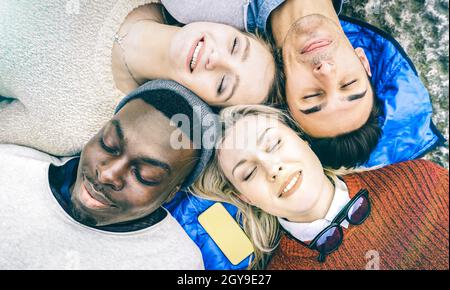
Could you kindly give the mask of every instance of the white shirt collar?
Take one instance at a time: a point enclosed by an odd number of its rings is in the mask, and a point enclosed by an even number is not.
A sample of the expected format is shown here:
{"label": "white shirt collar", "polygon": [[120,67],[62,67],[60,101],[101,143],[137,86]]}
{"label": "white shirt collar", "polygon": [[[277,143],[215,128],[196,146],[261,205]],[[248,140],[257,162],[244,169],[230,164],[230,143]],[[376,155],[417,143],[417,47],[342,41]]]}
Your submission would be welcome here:
{"label": "white shirt collar", "polygon": [[[334,218],[339,212],[350,200],[349,192],[347,187],[345,183],[338,178],[334,178],[335,188],[335,193],[332,202],[328,211],[324,218],[308,223],[303,223],[291,222],[287,220],[282,218],[277,218],[283,228],[296,238],[302,241],[310,241],[314,239],[318,234],[330,224]],[[348,227],[348,223],[345,219],[341,225],[346,228]]]}

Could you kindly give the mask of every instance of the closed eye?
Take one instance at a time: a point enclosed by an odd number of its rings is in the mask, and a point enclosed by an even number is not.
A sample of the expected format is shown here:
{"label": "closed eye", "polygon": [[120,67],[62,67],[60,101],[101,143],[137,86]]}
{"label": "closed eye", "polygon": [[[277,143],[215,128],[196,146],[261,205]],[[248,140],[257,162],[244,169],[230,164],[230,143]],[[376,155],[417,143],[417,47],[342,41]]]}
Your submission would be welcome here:
{"label": "closed eye", "polygon": [[315,94],[307,95],[303,97],[303,99],[307,99],[319,96],[321,95],[321,93],[317,93]]}
{"label": "closed eye", "polygon": [[341,86],[341,88],[345,88],[357,82],[356,78],[355,80],[353,80]]}
{"label": "closed eye", "polygon": [[268,150],[269,153],[274,151],[275,149],[279,149],[278,148],[281,143],[281,139],[278,139],[276,143]]}
{"label": "closed eye", "polygon": [[118,150],[114,148],[109,146],[104,142],[103,137],[103,135],[99,140],[99,142],[101,146],[107,153],[112,154],[117,154]]}
{"label": "closed eye", "polygon": [[231,51],[231,54],[234,54],[236,50],[236,48],[238,45],[239,41],[237,37],[235,37]]}
{"label": "closed eye", "polygon": [[244,179],[244,181],[248,181],[254,174],[256,171],[257,167],[255,167]]}
{"label": "closed eye", "polygon": [[219,95],[223,93],[224,89],[224,84],[225,76],[223,76],[220,83],[218,88],[217,91],[217,92]]}
{"label": "closed eye", "polygon": [[110,154],[116,155],[120,155],[121,151],[125,149],[125,140],[122,128],[119,121],[114,119],[103,128],[101,135],[99,139],[99,143],[103,150]]}
{"label": "closed eye", "polygon": [[160,182],[158,181],[150,181],[143,178],[142,177],[137,169],[136,168],[132,170],[138,182],[139,182],[147,186],[156,186],[160,184]]}

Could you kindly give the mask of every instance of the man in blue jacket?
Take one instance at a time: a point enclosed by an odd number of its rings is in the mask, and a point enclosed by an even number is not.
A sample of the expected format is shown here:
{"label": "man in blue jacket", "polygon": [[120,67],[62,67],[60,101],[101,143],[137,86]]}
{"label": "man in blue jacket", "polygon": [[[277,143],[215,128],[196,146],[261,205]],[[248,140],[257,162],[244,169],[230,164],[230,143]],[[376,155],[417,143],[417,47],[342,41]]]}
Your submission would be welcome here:
{"label": "man in blue jacket", "polygon": [[293,117],[312,140],[312,147],[324,165],[338,168],[342,166],[351,167],[363,164],[369,159],[371,151],[375,148],[381,135],[380,125],[378,121],[379,109],[371,81],[372,74],[369,61],[362,47],[353,47],[343,30],[332,2],[327,0],[317,1],[286,1],[271,14],[269,26],[275,44],[280,47],[286,81],[285,86],[285,100]]}
{"label": "man in blue jacket", "polygon": [[252,33],[258,31],[272,41],[278,49],[277,57],[279,65],[283,67],[285,76],[280,76],[281,83],[285,86],[282,104],[287,104],[294,118],[311,137],[312,147],[325,166],[336,168],[342,166],[349,167],[361,165],[368,167],[391,164],[420,157],[444,140],[431,121],[432,108],[428,92],[421,82],[411,61],[398,43],[392,37],[369,24],[342,16],[338,19],[344,0],[230,0],[224,1],[194,0],[162,0],[162,3],[173,18],[180,22],[211,21],[227,24]]}

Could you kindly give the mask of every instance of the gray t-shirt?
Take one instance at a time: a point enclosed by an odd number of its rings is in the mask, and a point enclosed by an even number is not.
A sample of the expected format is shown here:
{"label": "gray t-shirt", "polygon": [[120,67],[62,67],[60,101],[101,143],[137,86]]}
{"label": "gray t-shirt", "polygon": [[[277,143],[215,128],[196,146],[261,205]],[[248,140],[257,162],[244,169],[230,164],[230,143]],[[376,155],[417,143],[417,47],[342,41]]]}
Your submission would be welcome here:
{"label": "gray t-shirt", "polygon": [[36,150],[21,146],[0,144],[0,269],[204,269],[203,262],[200,250],[188,236],[174,218],[168,213],[166,218],[154,225],[144,229],[132,232],[116,233],[97,230],[79,223],[71,218],[60,206],[51,191],[48,179],[48,170],[50,163],[60,165],[67,161],[56,158]]}
{"label": "gray t-shirt", "polygon": [[[253,33],[258,29],[263,33],[267,33],[266,29],[270,14],[286,0],[161,0],[161,2],[172,16],[179,22],[186,24],[193,22],[202,21],[216,22],[233,26],[243,31],[247,31]],[[338,15],[342,11],[343,0],[333,0],[333,5]]]}
{"label": "gray t-shirt", "polygon": [[233,26],[241,30],[245,30],[246,26],[246,18],[249,1],[247,0],[189,0],[161,0],[161,2],[170,14],[179,22],[184,24],[201,21],[221,23]]}

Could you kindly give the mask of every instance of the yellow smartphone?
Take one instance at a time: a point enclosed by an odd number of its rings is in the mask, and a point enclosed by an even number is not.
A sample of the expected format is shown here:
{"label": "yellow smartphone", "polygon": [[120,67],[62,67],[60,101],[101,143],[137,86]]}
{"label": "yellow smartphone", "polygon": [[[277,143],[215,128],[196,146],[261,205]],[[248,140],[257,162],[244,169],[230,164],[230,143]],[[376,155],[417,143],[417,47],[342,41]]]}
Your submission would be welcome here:
{"label": "yellow smartphone", "polygon": [[198,221],[224,254],[230,261],[233,265],[237,265],[254,252],[253,246],[248,237],[237,222],[229,213],[221,203],[217,202],[210,207],[198,216]]}

